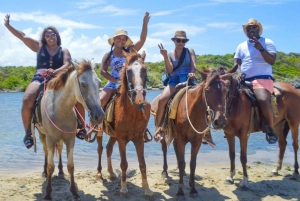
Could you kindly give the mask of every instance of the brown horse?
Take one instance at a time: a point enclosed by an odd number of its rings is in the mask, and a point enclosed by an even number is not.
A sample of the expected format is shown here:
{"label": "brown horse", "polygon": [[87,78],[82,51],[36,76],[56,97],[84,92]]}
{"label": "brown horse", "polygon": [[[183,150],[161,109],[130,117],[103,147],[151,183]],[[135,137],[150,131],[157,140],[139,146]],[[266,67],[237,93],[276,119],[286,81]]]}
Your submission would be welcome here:
{"label": "brown horse", "polygon": [[[120,196],[124,196],[128,192],[126,180],[126,173],[128,166],[126,155],[126,146],[130,140],[135,146],[138,158],[142,179],[142,185],[145,191],[145,197],[153,197],[153,193],[149,188],[146,172],[146,165],[144,157],[144,135],[150,116],[150,104],[145,100],[146,93],[147,69],[144,60],[146,55],[144,51],[141,55],[134,51],[130,53],[122,52],[126,58],[126,63],[122,70],[121,79],[121,84],[115,102],[115,109],[113,113],[114,119],[112,123],[112,128],[114,129],[115,137],[110,134],[110,138],[106,147],[107,151],[108,169],[111,178],[115,178],[116,176],[113,171],[111,157],[113,151],[113,147],[116,141],[118,142],[121,161],[120,165],[122,172]],[[97,136],[98,150],[98,169],[97,177],[101,177],[102,174],[101,157],[103,149],[102,144],[102,136]]]}
{"label": "brown horse", "polygon": [[[216,70],[207,70],[199,71],[202,77],[202,83],[186,91],[179,103],[175,119],[174,120],[174,134],[166,133],[165,137],[171,134],[174,138],[173,143],[177,159],[180,179],[179,182],[177,196],[178,200],[185,200],[185,195],[183,189],[183,177],[185,173],[185,147],[187,143],[191,144],[190,176],[189,180],[190,192],[190,196],[196,197],[199,194],[195,188],[195,172],[197,155],[201,145],[203,134],[207,131],[209,127],[213,127],[215,129],[222,129],[227,123],[225,115],[226,107],[225,109],[226,96],[228,91],[229,79],[233,74],[220,75]],[[167,175],[166,146],[165,141],[162,140],[164,160],[164,170],[162,175]]]}
{"label": "brown horse", "polygon": [[[240,188],[247,189],[248,181],[247,166],[246,168],[247,158],[247,145],[249,134],[256,131],[254,131],[250,123],[251,119],[251,108],[252,106],[250,101],[246,96],[245,92],[239,82],[236,78],[232,78],[230,86],[228,99],[227,102],[227,115],[228,123],[224,130],[229,147],[229,155],[231,163],[230,172],[230,176],[226,179],[228,184],[234,182],[233,178],[235,174],[235,136],[239,138],[241,151],[240,152],[240,158],[243,170],[243,179],[240,185]],[[281,95],[277,99],[278,116],[273,118],[275,131],[279,137],[278,143],[279,145],[279,154],[276,168],[272,171],[274,175],[279,173],[278,172],[282,167],[283,158],[287,143],[286,139],[290,128],[292,134],[294,153],[294,170],[292,178],[299,180],[299,174],[298,169],[299,167],[297,158],[298,146],[298,129],[300,121],[300,93],[292,86],[290,84],[278,82],[273,85],[281,90]],[[227,70],[223,69],[224,73],[235,71],[236,65],[233,69]],[[258,122],[262,121],[261,115],[258,116]],[[261,122],[258,131],[262,129]]]}

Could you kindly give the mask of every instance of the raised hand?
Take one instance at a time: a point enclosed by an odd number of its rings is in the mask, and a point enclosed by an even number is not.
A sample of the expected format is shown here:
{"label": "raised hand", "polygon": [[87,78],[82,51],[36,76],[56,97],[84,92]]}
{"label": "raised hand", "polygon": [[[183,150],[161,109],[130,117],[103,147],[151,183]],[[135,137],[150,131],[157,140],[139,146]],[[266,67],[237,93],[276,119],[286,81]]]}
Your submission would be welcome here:
{"label": "raised hand", "polygon": [[249,40],[252,44],[253,42],[253,46],[258,50],[261,50],[263,47],[256,37],[254,35],[252,39],[250,38]]}
{"label": "raised hand", "polygon": [[7,26],[9,25],[9,20],[10,16],[11,15],[7,14],[4,19],[4,25]]}
{"label": "raised hand", "polygon": [[149,12],[146,12],[144,18],[143,17],[143,22],[144,24],[148,24],[148,23],[150,19],[150,17]]}
{"label": "raised hand", "polygon": [[158,46],[160,50],[160,52],[164,58],[167,57],[167,50],[165,50],[162,44],[158,44]]}

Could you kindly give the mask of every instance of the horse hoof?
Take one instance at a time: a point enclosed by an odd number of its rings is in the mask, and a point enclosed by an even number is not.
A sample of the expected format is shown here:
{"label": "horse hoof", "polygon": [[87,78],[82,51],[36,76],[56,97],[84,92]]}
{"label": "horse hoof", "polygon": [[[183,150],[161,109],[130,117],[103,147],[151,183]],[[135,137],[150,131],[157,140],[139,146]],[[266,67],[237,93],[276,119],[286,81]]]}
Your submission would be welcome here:
{"label": "horse hoof", "polygon": [[197,198],[199,196],[198,192],[192,192],[194,193],[190,193],[189,196],[193,198]]}
{"label": "horse hoof", "polygon": [[114,172],[110,174],[110,179],[113,180],[117,179],[117,176]]}
{"label": "horse hoof", "polygon": [[155,198],[153,194],[149,194],[151,195],[147,194],[147,196],[145,193],[144,197],[145,199],[150,200],[155,200]]}
{"label": "horse hoof", "polygon": [[74,196],[73,199],[73,201],[81,201],[81,198],[78,196]]}
{"label": "horse hoof", "polygon": [[231,180],[226,179],[224,183],[224,184],[229,185],[231,185],[235,183],[233,182],[235,181]]}
{"label": "horse hoof", "polygon": [[167,179],[168,177],[168,173],[166,172],[162,172],[161,175],[162,180],[163,179]]}
{"label": "horse hoof", "polygon": [[299,174],[295,173],[294,172],[290,178],[291,180],[300,181],[300,177]]}
{"label": "horse hoof", "polygon": [[250,189],[246,186],[240,186],[238,189],[242,191],[248,191]]}
{"label": "horse hoof", "polygon": [[185,195],[177,195],[176,198],[177,201],[186,201],[186,199]]}
{"label": "horse hoof", "polygon": [[62,179],[66,178],[65,177],[64,173],[59,173],[58,176],[58,178]]}
{"label": "horse hoof", "polygon": [[120,192],[120,197],[124,197],[128,194],[126,192]]}
{"label": "horse hoof", "polygon": [[47,178],[47,173],[43,172],[42,175],[43,178]]}
{"label": "horse hoof", "polygon": [[102,174],[101,173],[97,173],[96,175],[96,179],[103,179]]}

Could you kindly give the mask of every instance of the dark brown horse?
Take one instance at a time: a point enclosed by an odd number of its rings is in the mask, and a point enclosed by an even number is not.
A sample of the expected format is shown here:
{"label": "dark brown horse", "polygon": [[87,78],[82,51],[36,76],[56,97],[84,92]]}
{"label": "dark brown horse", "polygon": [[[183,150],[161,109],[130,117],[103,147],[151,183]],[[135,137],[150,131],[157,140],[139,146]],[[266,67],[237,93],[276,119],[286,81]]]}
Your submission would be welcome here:
{"label": "dark brown horse", "polygon": [[[245,91],[238,80],[232,77],[227,104],[227,115],[228,123],[224,130],[229,147],[229,155],[231,163],[230,172],[230,176],[226,179],[229,184],[234,182],[233,178],[235,174],[235,136],[239,138],[241,151],[240,152],[240,158],[243,169],[243,179],[240,185],[241,188],[247,189],[248,179],[247,169],[246,165],[247,161],[247,145],[249,134],[256,131],[252,130],[253,126],[250,125],[251,115],[251,102],[246,96]],[[298,170],[299,168],[297,156],[298,148],[298,129],[300,121],[300,93],[292,86],[290,84],[278,82],[273,85],[281,90],[281,95],[277,97],[278,116],[274,118],[274,128],[279,137],[278,143],[279,145],[279,154],[276,168],[272,171],[274,175],[279,173],[278,172],[282,167],[283,158],[287,143],[286,138],[289,130],[291,130],[293,142],[294,154],[294,170],[292,178],[299,180],[299,174]],[[224,72],[233,72],[237,66],[234,68],[227,71],[223,68]],[[258,131],[262,129],[261,123],[259,123]],[[258,122],[262,121],[259,114]]]}
{"label": "dark brown horse", "polygon": [[[135,145],[142,177],[142,187],[144,188],[146,197],[153,197],[153,194],[148,185],[146,171],[146,165],[144,157],[144,135],[150,116],[150,104],[145,100],[146,93],[147,69],[144,60],[146,55],[144,51],[141,55],[134,51],[131,53],[127,53],[123,52],[126,58],[126,63],[122,71],[120,88],[118,94],[118,96],[115,101],[114,119],[112,123],[112,127],[115,132],[115,136],[111,135],[106,148],[107,149],[108,171],[112,179],[116,177],[113,171],[111,157],[113,151],[113,147],[116,141],[118,142],[121,161],[120,165],[122,172],[120,195],[123,196],[128,192],[126,180],[126,171],[128,167],[126,156],[126,145],[131,141]],[[101,177],[101,172],[102,168],[101,163],[101,157],[103,148],[102,145],[102,136],[97,136],[98,148],[98,171],[97,176]]]}
{"label": "dark brown horse", "polygon": [[[185,147],[187,143],[191,144],[190,175],[189,183],[190,189],[190,196],[196,197],[199,194],[195,188],[195,172],[197,155],[201,145],[204,132],[210,127],[217,129],[222,129],[227,123],[225,115],[226,110],[225,105],[227,93],[228,92],[229,80],[232,74],[221,75],[215,70],[204,70],[198,72],[201,74],[203,82],[195,87],[190,89],[184,94],[179,103],[175,119],[174,120],[174,133],[172,134],[174,137],[173,144],[177,159],[179,171],[179,176],[180,178],[178,187],[177,198],[180,200],[185,200],[185,195],[183,189],[183,177],[185,173]],[[166,147],[165,141],[163,141],[164,168],[163,175],[167,174]],[[166,133],[167,137],[170,133]]]}

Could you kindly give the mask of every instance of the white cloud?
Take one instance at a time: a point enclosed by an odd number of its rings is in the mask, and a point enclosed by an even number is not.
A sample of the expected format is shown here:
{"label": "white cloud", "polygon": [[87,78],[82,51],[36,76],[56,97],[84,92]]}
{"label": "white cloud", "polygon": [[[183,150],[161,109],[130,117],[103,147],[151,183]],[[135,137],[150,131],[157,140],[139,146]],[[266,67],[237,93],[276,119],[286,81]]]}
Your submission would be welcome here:
{"label": "white cloud", "polygon": [[76,2],[75,5],[76,6],[80,9],[85,9],[90,7],[93,6],[100,4],[103,4],[107,2],[104,0],[83,0],[85,1]]}
{"label": "white cloud", "polygon": [[134,15],[139,12],[139,9],[132,9],[118,8],[114,6],[106,6],[104,7],[94,8],[88,11],[87,13],[89,14],[106,13],[110,15],[111,16],[121,16]]}

